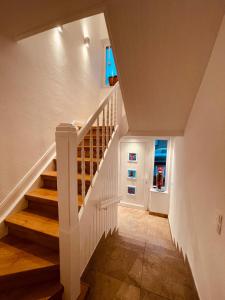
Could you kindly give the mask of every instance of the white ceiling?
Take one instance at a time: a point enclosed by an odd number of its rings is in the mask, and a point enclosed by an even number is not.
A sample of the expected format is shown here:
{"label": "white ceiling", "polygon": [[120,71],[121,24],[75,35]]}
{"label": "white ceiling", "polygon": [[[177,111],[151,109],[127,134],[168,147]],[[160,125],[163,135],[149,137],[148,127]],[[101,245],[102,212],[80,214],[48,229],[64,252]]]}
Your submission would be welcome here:
{"label": "white ceiling", "polygon": [[128,1],[113,0],[108,6],[107,21],[111,40],[113,44],[119,69],[123,93],[130,131],[134,134],[169,135],[176,135],[183,134],[188,117],[203,77],[217,34],[224,12],[224,1],[214,0],[164,0]]}
{"label": "white ceiling", "polygon": [[169,135],[178,135],[183,134],[188,117],[203,77],[219,28],[224,12],[224,0],[122,0],[82,0],[72,1],[48,0],[42,1],[18,0],[3,0],[0,5],[0,33],[17,39],[69,21],[103,11],[105,12],[106,20],[118,67],[119,75],[130,131],[134,134]]}

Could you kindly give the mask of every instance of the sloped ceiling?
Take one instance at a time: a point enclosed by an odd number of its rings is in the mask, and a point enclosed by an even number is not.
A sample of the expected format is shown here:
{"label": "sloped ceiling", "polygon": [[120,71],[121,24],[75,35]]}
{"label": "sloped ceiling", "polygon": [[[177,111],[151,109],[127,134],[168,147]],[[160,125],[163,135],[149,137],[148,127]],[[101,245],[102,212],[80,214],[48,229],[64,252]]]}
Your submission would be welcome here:
{"label": "sloped ceiling", "polygon": [[110,37],[116,58],[121,86],[127,114],[130,132],[134,134],[169,135],[182,135],[189,115],[204,74],[224,13],[224,0],[111,0],[107,1],[93,0],[62,1],[56,0],[35,1],[25,0],[8,0],[0,2],[0,33],[12,38],[20,38],[69,21],[103,11],[105,12],[106,19]]}
{"label": "sloped ceiling", "polygon": [[224,12],[224,1],[212,0],[169,0],[123,1],[115,0],[109,3],[107,17],[112,41],[116,54],[130,131],[134,134],[173,135],[183,134],[188,117],[203,77],[217,34]]}

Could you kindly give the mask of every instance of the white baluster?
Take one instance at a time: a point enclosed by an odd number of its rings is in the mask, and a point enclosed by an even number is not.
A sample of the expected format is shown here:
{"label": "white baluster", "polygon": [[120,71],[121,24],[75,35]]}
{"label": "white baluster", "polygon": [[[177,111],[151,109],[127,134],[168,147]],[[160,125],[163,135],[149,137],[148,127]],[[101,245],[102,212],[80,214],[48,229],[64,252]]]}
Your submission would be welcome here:
{"label": "white baluster", "polygon": [[84,201],[86,193],[85,175],[86,171],[85,164],[85,159],[84,138],[81,143],[81,187],[82,201]]}
{"label": "white baluster", "polygon": [[91,126],[90,131],[90,178],[91,184],[92,186],[93,174],[93,134],[92,130],[93,130]]}
{"label": "white baluster", "polygon": [[96,149],[97,153],[96,157],[97,163],[97,169],[98,171],[99,163],[99,116],[97,117],[97,121],[96,136]]}
{"label": "white baluster", "polygon": [[103,113],[103,117],[102,124],[103,122],[102,127],[102,157],[103,157],[105,149],[105,107],[104,106],[102,113]]}
{"label": "white baluster", "polygon": [[107,115],[106,130],[106,146],[108,149],[109,137],[109,102],[108,100],[107,107]]}
{"label": "white baluster", "polygon": [[114,95],[114,129],[115,131],[115,127],[117,124],[117,94],[115,90]]}
{"label": "white baluster", "polygon": [[111,115],[110,120],[110,138],[111,138],[113,131],[113,107],[114,93],[113,94],[110,100],[111,107],[110,108],[110,117]]}
{"label": "white baluster", "polygon": [[71,124],[60,124],[56,129],[56,141],[57,163],[57,176],[58,198],[59,224],[59,237],[60,259],[60,280],[64,287],[64,299],[69,300],[76,300],[80,293],[80,258],[79,231],[78,208],[78,202],[73,200],[77,199],[77,161],[76,157],[77,149],[77,133],[75,127]]}

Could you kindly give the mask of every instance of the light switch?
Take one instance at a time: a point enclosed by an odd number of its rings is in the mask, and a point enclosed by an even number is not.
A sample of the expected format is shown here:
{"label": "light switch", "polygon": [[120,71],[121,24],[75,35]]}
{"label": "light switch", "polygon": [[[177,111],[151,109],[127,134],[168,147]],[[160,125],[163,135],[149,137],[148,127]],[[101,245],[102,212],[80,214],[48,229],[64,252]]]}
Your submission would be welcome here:
{"label": "light switch", "polygon": [[221,235],[223,222],[223,215],[219,214],[217,216],[217,232],[220,236]]}

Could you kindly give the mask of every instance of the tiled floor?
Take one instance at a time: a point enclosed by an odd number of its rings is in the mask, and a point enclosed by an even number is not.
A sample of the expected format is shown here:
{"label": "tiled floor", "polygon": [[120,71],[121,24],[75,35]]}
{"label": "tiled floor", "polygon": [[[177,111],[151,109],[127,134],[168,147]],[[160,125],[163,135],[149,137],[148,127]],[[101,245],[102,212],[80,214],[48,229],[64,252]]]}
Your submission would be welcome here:
{"label": "tiled floor", "polygon": [[168,299],[183,300],[194,300],[198,299],[194,288],[190,273],[182,258],[176,250],[172,242],[168,223],[167,219],[151,216],[147,212],[123,207],[119,207],[119,231],[112,236],[109,236],[97,249],[84,275],[83,280],[90,284],[91,289],[89,294],[88,299],[103,300],[119,299],[134,300],[164,300]]}

